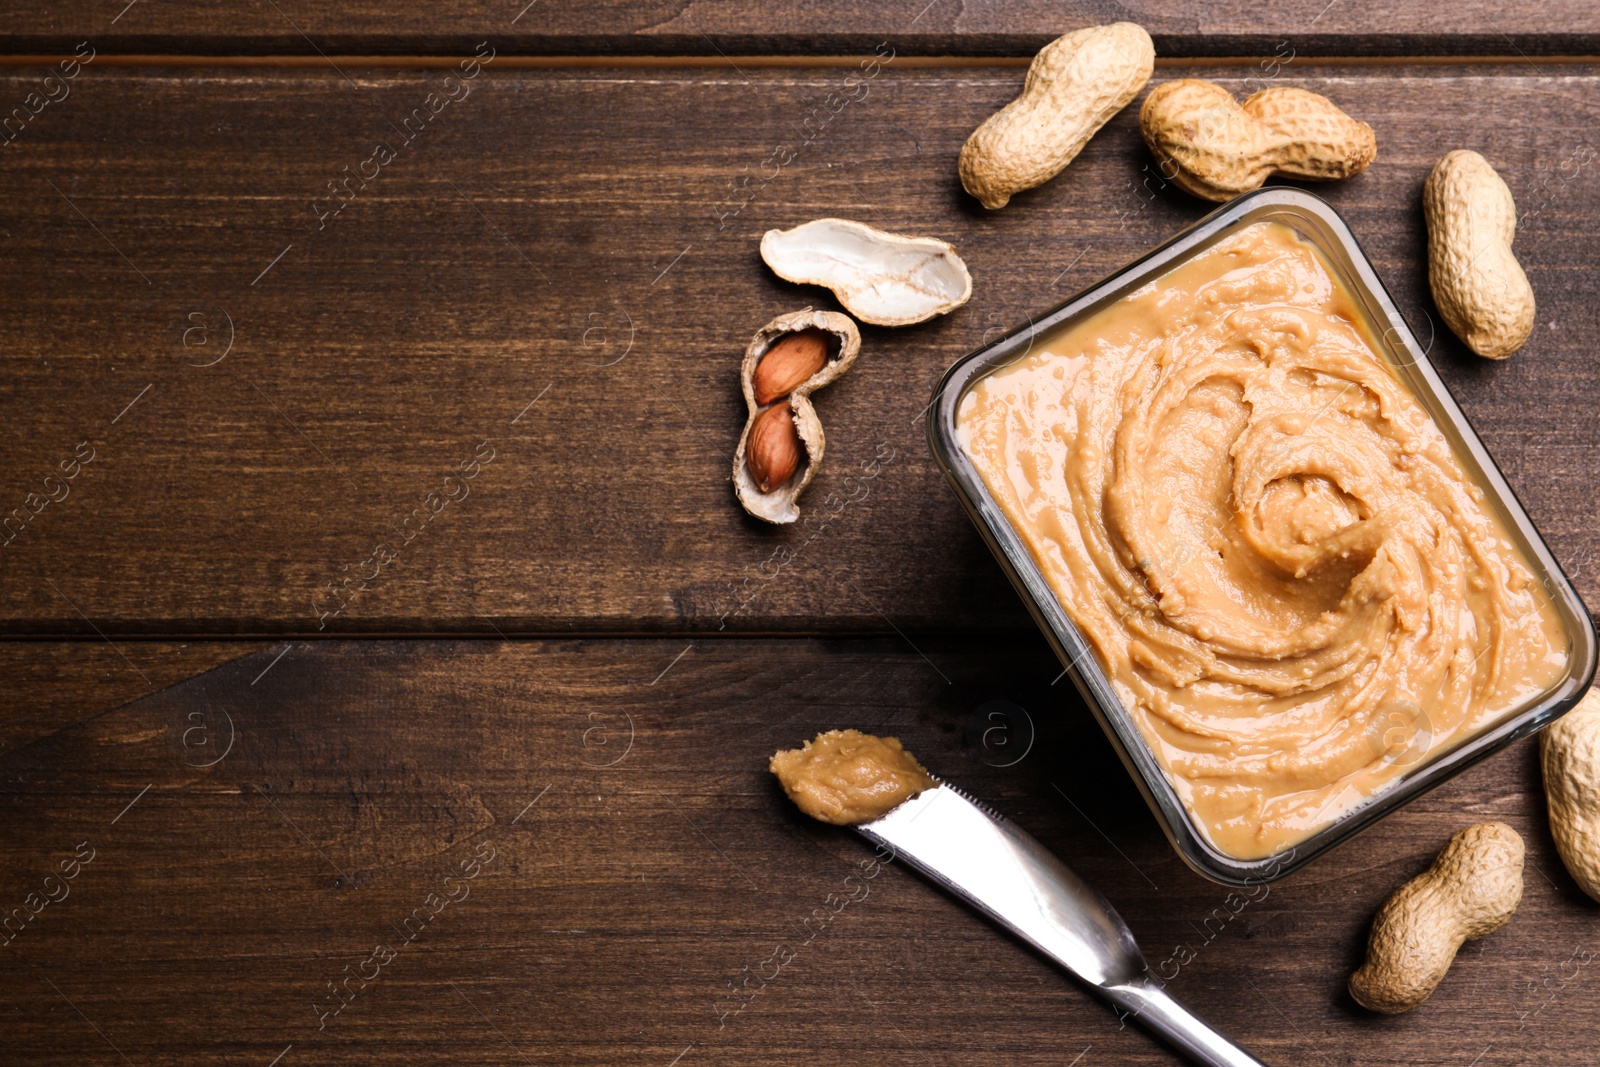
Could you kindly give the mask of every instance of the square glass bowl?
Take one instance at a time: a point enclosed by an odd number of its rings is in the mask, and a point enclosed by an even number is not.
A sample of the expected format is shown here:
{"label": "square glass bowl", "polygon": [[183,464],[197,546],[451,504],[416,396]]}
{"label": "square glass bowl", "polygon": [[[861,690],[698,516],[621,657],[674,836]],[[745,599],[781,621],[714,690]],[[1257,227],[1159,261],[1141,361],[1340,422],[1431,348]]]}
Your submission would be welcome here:
{"label": "square glass bowl", "polygon": [[[1596,633],[1588,613],[1479,439],[1438,376],[1347,226],[1324,200],[1298,189],[1273,187],[1241,196],[1115,274],[956,363],[941,380],[928,415],[928,433],[934,454],[981,533],[1024,600],[1139,787],[1176,851],[1197,873],[1226,884],[1257,884],[1284,876],[1424,792],[1493,753],[1551,723],[1580,700],[1596,671]],[[1535,577],[1543,583],[1569,639],[1567,673],[1547,691],[1452,748],[1431,754],[1293,848],[1262,859],[1244,860],[1225,854],[1201,832],[1102,669],[1100,661],[1059,603],[1027,547],[993,497],[959,442],[956,419],[962,397],[984,376],[1014,362],[1045,341],[1249,225],[1270,221],[1285,224],[1313,247],[1365,316],[1368,339],[1391,371],[1431,416],[1469,477],[1483,492]]]}

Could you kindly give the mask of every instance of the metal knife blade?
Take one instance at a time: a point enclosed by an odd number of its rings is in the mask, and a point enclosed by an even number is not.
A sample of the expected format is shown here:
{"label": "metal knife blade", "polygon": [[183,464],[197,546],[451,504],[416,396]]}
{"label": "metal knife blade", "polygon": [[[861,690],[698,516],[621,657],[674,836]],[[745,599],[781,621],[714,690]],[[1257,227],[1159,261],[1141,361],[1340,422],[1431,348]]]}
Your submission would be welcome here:
{"label": "metal knife blade", "polygon": [[1183,1007],[1153,977],[1127,925],[1106,900],[1031,836],[946,783],[903,803],[879,819],[855,827],[864,837],[885,847],[935,882],[1038,949],[1193,1061],[1208,1067],[1264,1067]]}

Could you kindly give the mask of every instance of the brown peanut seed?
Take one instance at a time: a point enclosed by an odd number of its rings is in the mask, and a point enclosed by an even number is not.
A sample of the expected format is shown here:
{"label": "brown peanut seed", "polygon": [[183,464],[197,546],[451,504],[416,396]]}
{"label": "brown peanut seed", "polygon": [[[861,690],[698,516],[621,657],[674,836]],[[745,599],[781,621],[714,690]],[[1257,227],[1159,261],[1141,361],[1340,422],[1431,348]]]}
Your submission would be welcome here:
{"label": "brown peanut seed", "polygon": [[830,338],[823,330],[812,328],[785,335],[776,342],[762,358],[753,375],[752,386],[757,404],[766,405],[786,395],[817,373],[826,363],[830,346]]}
{"label": "brown peanut seed", "polygon": [[750,431],[747,446],[747,464],[751,475],[761,493],[767,493],[787,482],[794,474],[800,462],[802,447],[789,404],[777,404],[758,415]]}

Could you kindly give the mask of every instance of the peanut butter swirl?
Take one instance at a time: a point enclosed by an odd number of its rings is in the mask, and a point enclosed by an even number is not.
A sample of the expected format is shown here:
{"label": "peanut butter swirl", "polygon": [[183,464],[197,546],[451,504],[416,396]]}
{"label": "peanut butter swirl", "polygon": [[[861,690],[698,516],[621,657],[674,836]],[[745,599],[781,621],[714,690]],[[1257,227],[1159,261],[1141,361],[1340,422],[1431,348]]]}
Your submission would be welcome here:
{"label": "peanut butter swirl", "polygon": [[1256,859],[1294,845],[1410,769],[1540,695],[1563,675],[1569,644],[1550,600],[1429,415],[1373,350],[1356,306],[1310,246],[1281,224],[1258,222],[979,382],[964,399],[957,419],[963,446],[1106,672],[1203,832],[1225,853]]}

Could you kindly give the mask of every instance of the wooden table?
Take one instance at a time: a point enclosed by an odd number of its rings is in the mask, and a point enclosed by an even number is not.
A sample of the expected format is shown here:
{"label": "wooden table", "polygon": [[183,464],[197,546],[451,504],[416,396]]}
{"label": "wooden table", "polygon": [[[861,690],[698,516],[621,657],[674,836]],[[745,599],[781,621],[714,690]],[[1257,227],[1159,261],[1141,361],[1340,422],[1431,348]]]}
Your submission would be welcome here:
{"label": "wooden table", "polygon": [[[1381,158],[1365,176],[1320,190],[1346,217],[1583,596],[1600,604],[1600,523],[1596,523],[1600,186],[1600,15],[1590,3],[1299,1],[1280,5],[817,0],[790,11],[742,0],[433,5],[98,0],[0,10],[0,104],[14,116],[0,147],[1,514],[24,508],[0,550],[0,917],[0,1060],[33,1064],[1031,1064],[1172,1062],[1049,966],[895,865],[846,905],[844,880],[869,853],[850,835],[801,820],[768,779],[767,753],[841,724],[889,733],[1033,831],[1114,900],[1173,989],[1269,1063],[1590,1064],[1599,912],[1565,875],[1546,830],[1534,745],[1508,750],[1244,904],[1181,866],[936,470],[919,420],[933,383],[958,356],[1132,259],[1207,210],[1154,178],[1129,108],[1057,180],[990,215],[960,192],[953,159],[975,124],[1014,95],[1032,51],[1078,25],[1133,17],[1156,36],[1160,79],[1204,75],[1240,91],[1274,81],[1323,91],[1377,129]],[[953,316],[902,331],[867,328],[857,369],[818,399],[831,447],[801,524],[776,531],[743,518],[726,474],[742,417],[737,360],[752,331],[776,314],[832,298],[776,281],[755,255],[760,233],[829,213],[954,241],[974,272],[975,298]],[[1376,905],[1462,824],[1504,818],[1529,842],[1526,902],[1509,927],[1468,947],[1432,1001],[1407,1017],[1373,1018],[1342,992]],[[1516,244],[1541,302],[1534,340],[1503,365],[1473,358],[1441,325],[1426,288],[1419,187],[1434,159],[1458,146],[1482,149],[1508,179],[1523,215]],[[376,544],[419,513],[425,528],[356,593]],[[823,102],[873,53],[881,64],[866,96],[835,112]]]}

